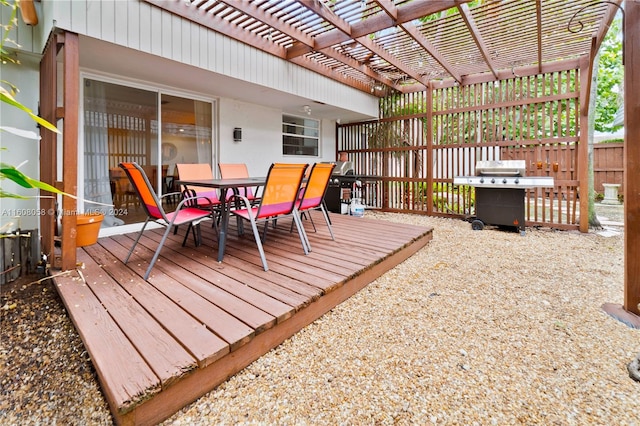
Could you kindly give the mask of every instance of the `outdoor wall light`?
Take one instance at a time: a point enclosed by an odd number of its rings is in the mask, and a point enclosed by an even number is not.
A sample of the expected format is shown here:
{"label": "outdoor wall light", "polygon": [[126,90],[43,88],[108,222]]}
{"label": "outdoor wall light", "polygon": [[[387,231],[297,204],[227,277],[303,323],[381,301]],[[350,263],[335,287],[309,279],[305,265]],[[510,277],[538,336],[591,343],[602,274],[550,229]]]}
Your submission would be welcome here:
{"label": "outdoor wall light", "polygon": [[237,127],[233,129],[233,141],[236,142],[241,142],[242,140],[242,129]]}

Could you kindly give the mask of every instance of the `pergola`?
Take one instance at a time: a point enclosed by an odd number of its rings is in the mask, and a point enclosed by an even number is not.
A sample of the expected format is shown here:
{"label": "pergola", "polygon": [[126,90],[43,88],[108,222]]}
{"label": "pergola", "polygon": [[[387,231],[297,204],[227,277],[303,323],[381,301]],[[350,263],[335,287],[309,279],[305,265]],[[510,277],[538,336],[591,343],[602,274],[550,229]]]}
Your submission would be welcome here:
{"label": "pergola", "polygon": [[402,92],[422,91],[435,85],[470,83],[512,77],[521,68],[534,67],[540,74],[558,62],[592,55],[597,51],[622,0],[609,2],[586,0],[490,0],[484,1],[454,0],[192,0],[145,0],[152,4],[288,61],[356,88],[382,96],[392,90]]}
{"label": "pergola", "polygon": [[[148,2],[288,61],[348,85],[381,97],[393,92],[405,93],[455,85],[464,85],[507,78],[525,73],[542,73],[552,71],[562,62],[584,58],[589,60],[586,93],[589,93],[593,60],[616,13],[623,8],[621,0],[606,1],[580,0],[489,0],[485,1],[451,0],[242,0],[145,0]],[[640,160],[640,150],[627,142],[625,149],[626,160],[625,181],[625,301],[623,311],[607,304],[606,309],[615,315],[640,314],[640,266],[634,261],[640,251],[640,226],[636,214],[640,208],[637,194],[640,189],[640,177],[637,164]],[[633,77],[634,45],[640,38],[640,31],[633,28],[640,4],[627,1],[625,33],[627,55],[625,89],[627,93],[635,93]],[[629,118],[637,117],[638,101],[625,95],[627,140],[633,140],[640,130]],[[582,118],[588,116],[588,101],[580,105]],[[640,324],[640,320],[633,318],[631,322]]]}
{"label": "pergola", "polygon": [[[142,0],[158,7],[297,65],[360,90],[382,97],[392,93],[417,92],[555,71],[568,62],[588,61],[588,75],[581,77],[584,95],[581,100],[581,141],[586,142],[590,86],[593,60],[616,13],[624,8],[625,60],[625,93],[639,93],[640,85],[633,71],[640,68],[640,4],[637,0],[624,2],[620,0],[479,0]],[[636,261],[640,250],[640,172],[640,146],[626,142],[625,199],[625,297],[623,309],[616,311],[616,315],[631,314],[640,327],[640,263]],[[640,139],[640,120],[632,120],[640,115],[640,100],[633,96],[625,96],[626,141]]]}

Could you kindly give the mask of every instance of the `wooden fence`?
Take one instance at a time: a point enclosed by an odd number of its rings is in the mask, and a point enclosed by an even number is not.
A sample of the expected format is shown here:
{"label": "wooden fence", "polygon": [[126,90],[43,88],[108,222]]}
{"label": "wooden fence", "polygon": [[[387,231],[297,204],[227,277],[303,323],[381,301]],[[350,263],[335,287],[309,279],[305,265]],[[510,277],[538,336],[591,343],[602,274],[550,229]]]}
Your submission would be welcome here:
{"label": "wooden fence", "polygon": [[623,195],[624,185],[623,181],[624,173],[624,143],[602,143],[594,145],[593,158],[594,182],[594,189],[597,193],[604,194],[603,183],[616,184],[620,184],[619,193]]}
{"label": "wooden fence", "polygon": [[427,92],[393,95],[381,100],[379,120],[339,125],[337,135],[338,150],[347,152],[354,164],[356,174],[379,176],[377,180],[364,181],[363,197],[368,206],[390,211],[461,217],[474,215],[474,188],[453,186],[453,177],[474,174],[477,160],[525,159],[527,176],[553,176],[555,184],[553,188],[536,188],[526,190],[527,205],[525,215],[527,225],[542,225],[565,229],[578,229],[580,176],[586,176],[586,170],[579,171],[580,111],[580,73],[577,68],[563,71],[467,85],[442,88]]}

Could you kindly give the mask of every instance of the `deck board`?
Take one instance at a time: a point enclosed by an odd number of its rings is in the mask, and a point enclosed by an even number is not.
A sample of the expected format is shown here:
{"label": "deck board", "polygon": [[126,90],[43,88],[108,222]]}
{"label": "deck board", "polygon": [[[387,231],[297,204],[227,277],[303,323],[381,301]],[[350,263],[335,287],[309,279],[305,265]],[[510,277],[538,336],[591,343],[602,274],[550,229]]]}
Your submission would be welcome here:
{"label": "deck board", "polygon": [[[183,252],[187,250],[176,251],[174,247],[167,247],[162,262],[158,262],[157,266],[158,270],[172,277],[177,281],[216,305],[234,318],[240,318],[248,327],[243,327],[231,321],[230,327],[239,329],[253,330],[268,328],[276,324],[276,317],[257,307],[262,307],[262,303],[267,304],[271,307],[276,302],[257,292],[251,292],[245,288],[236,280],[212,270],[205,265],[192,259]],[[157,242],[144,236],[141,239],[142,247],[138,248],[143,259],[150,259],[154,252],[148,248],[153,246],[157,247]],[[290,308],[280,303],[281,314],[285,314]],[[143,266],[148,268],[148,262],[144,261]],[[208,262],[214,260],[209,257]],[[133,243],[132,239],[129,244]]]}
{"label": "deck board", "polygon": [[[161,323],[155,320],[149,312],[144,309],[145,299],[133,299],[124,287],[107,283],[93,282],[87,281],[89,286],[106,310],[116,322],[159,378],[163,385],[167,385],[185,372],[196,368],[195,360],[176,340]],[[118,268],[122,272],[112,277],[122,285],[130,280],[134,281],[134,286],[141,285],[148,287],[139,277],[132,275],[128,269]],[[160,313],[169,305],[163,304],[153,312]],[[86,253],[90,256],[95,255],[96,251],[90,246]],[[103,271],[106,271],[104,264],[100,259],[95,260],[101,264]],[[148,291],[144,296],[151,296]]]}
{"label": "deck board", "polygon": [[[65,279],[56,279],[57,289],[70,316],[91,358],[110,406],[117,406],[124,412],[162,390],[160,381],[142,356],[113,319],[88,285],[84,283],[79,275]],[[84,251],[78,251],[78,261],[84,264],[83,275],[96,282],[106,285],[110,284],[110,279],[102,274],[101,268]]]}
{"label": "deck board", "polygon": [[[243,322],[241,318],[236,318],[221,307],[222,303],[210,303],[205,323],[211,327],[216,333],[229,344],[231,350],[248,342],[254,334],[254,330]],[[132,268],[140,273],[144,273],[148,266],[148,261],[153,255],[152,251],[145,247],[143,242],[136,247],[136,251],[132,256],[129,262]],[[151,281],[162,273],[159,267],[157,271],[154,266],[153,276],[150,275],[149,280]],[[158,261],[158,266],[162,263],[168,263],[167,258],[163,257],[163,262]],[[106,241],[99,244],[104,247]],[[187,312],[192,312],[190,306]],[[141,241],[146,238],[142,236]],[[185,300],[179,303],[185,303]]]}
{"label": "deck board", "polygon": [[[172,247],[177,251],[192,257],[203,265],[204,277],[211,276],[212,271],[219,272],[225,276],[231,277],[237,280],[239,274],[246,270],[247,266],[247,262],[240,258],[235,258],[232,254],[228,254],[225,258],[223,263],[219,263],[215,260],[217,256],[212,254],[214,248],[208,245],[204,245],[197,248],[192,246],[181,247],[182,237],[178,236],[174,238],[170,237],[168,238],[175,243]],[[262,265],[260,268],[255,270],[247,275],[245,280],[239,281],[246,285],[254,288],[268,295],[274,292],[279,293],[279,286],[274,284],[272,280],[272,274],[262,271]],[[300,297],[293,299],[305,304],[309,297],[318,297],[320,292],[317,288],[308,285],[297,280],[290,280],[285,284],[287,288],[291,290]],[[158,242],[161,240],[159,234],[149,233],[148,237]],[[267,288],[263,287],[259,290],[260,283],[268,283]],[[254,249],[257,254],[257,247]],[[243,288],[237,289],[240,292]],[[289,294],[292,298],[294,294]],[[285,300],[283,303],[288,304]],[[165,253],[162,257],[166,257]]]}
{"label": "deck board", "polygon": [[290,231],[290,220],[279,220],[277,228],[270,228],[264,245],[269,271],[264,271],[252,233],[245,226],[245,234],[238,236],[235,221],[231,224],[224,261],[217,262],[217,239],[214,231],[207,223],[202,223],[202,244],[197,248],[191,238],[182,246],[185,229],[169,236],[147,282],[141,279],[163,233],[163,229],[146,230],[127,265],[122,262],[137,235],[130,234],[98,239],[98,244],[78,249],[78,260],[84,264],[82,272],[54,278],[61,298],[90,355],[115,421],[121,424],[155,424],[210,390],[367,285],[376,278],[426,245],[432,239],[432,229],[332,214],[332,225],[336,239],[332,240],[322,216],[313,212],[317,233],[308,219],[303,220],[313,250],[305,256],[296,230]]}
{"label": "deck board", "polygon": [[[139,277],[126,268],[113,267],[104,262],[104,256],[95,259],[110,276],[118,282],[120,286],[109,283],[87,282],[102,304],[157,375],[163,385],[167,385],[186,372],[196,368],[196,361],[173,335],[169,331],[183,332],[182,327],[175,325],[180,323],[182,318],[174,318],[178,311],[175,306],[162,297],[154,293],[150,286]],[[96,254],[105,252],[88,246],[87,254],[95,258]]]}

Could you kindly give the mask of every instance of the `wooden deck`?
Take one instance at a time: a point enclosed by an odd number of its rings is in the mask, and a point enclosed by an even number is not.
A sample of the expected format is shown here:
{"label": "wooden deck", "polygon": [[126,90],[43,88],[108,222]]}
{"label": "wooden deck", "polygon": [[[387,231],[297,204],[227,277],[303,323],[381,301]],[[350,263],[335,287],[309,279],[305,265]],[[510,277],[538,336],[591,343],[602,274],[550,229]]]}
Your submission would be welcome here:
{"label": "wooden deck", "polygon": [[427,244],[432,239],[432,229],[332,214],[333,229],[337,241],[332,241],[320,213],[313,212],[318,232],[314,233],[308,220],[304,220],[313,251],[305,257],[296,232],[289,233],[291,219],[279,221],[277,229],[270,229],[264,246],[270,271],[264,272],[251,231],[238,238],[235,228],[230,230],[226,254],[223,263],[216,262],[217,244],[214,231],[203,223],[203,245],[196,248],[190,238],[186,247],[181,246],[185,228],[169,238],[147,282],[141,279],[164,230],[147,230],[127,266],[122,263],[136,234],[98,239],[98,244],[78,250],[78,262],[85,263],[80,272],[55,278],[56,286],[69,314],[90,355],[115,420],[118,424],[156,424],[212,389],[358,291]]}

